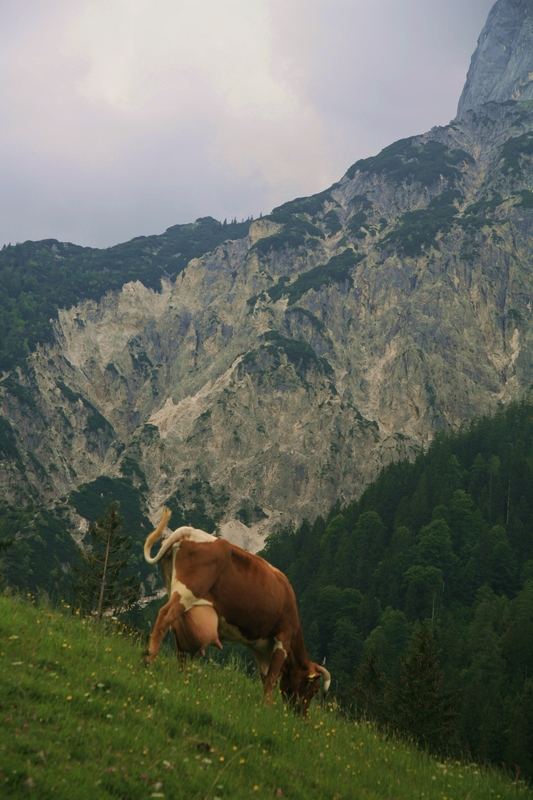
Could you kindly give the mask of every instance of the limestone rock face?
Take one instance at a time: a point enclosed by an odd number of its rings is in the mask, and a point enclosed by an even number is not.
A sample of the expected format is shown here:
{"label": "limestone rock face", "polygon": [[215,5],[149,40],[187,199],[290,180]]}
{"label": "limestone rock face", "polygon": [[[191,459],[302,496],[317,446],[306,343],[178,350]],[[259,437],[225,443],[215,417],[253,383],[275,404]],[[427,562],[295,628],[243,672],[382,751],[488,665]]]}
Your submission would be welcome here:
{"label": "limestone rock face", "polygon": [[487,105],[484,112],[468,112],[452,125],[394,144],[379,155],[356,163],[337,184],[319,195],[287,203],[251,227],[248,238],[228,242],[190,263],[174,282],[163,282],[159,293],[133,282],[98,302],[88,301],[60,313],[53,344],[40,347],[22,368],[0,384],[3,417],[9,427],[14,456],[3,461],[2,485],[13,503],[36,494],[49,502],[106,476],[132,485],[155,517],[163,502],[174,508],[176,522],[199,519],[254,550],[276,525],[326,511],[335,500],[351,500],[391,460],[415,455],[440,430],[452,429],[525,391],[531,383],[531,243],[533,231],[531,148],[533,113],[519,103],[509,106]]}
{"label": "limestone rock face", "polygon": [[508,100],[519,100],[533,99],[533,2],[529,0],[498,0],[490,12],[487,22],[479,38],[477,48],[473,56],[466,83],[458,106],[458,115],[462,116],[467,110],[477,108],[487,102],[504,102]]}

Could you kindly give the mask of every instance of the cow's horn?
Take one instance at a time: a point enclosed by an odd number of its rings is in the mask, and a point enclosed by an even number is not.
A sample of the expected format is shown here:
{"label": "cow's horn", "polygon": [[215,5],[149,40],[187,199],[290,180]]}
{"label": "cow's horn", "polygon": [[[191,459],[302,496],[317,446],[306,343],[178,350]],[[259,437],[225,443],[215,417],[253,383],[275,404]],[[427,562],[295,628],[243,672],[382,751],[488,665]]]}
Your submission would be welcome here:
{"label": "cow's horn", "polygon": [[331,675],[327,669],[324,666],[316,664],[315,667],[323,676],[324,682],[323,687],[323,691],[325,695],[328,691],[331,683]]}

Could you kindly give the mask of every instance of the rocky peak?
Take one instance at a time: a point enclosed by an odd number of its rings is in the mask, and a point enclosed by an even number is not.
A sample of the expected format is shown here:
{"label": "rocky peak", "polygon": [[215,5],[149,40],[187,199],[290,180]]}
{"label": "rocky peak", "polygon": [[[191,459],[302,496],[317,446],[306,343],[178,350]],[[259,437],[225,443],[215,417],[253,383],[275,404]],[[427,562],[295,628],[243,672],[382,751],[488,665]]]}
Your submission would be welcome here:
{"label": "rocky peak", "polygon": [[511,100],[524,100],[533,99],[533,0],[497,0],[490,13],[478,41],[459,103],[457,116],[462,117],[466,111],[477,108],[488,102],[503,102]]}

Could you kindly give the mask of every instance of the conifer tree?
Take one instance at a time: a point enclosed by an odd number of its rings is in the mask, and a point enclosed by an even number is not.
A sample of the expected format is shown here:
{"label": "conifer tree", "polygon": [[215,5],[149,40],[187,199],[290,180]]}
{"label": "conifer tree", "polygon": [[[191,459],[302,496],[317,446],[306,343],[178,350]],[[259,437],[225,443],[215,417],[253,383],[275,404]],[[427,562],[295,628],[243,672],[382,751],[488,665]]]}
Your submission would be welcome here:
{"label": "conifer tree", "polygon": [[337,618],[329,651],[333,654],[328,660],[328,666],[335,678],[337,685],[336,695],[342,700],[349,700],[349,693],[350,679],[353,674],[354,665],[359,661],[363,646],[362,638],[351,617],[347,615]]}
{"label": "conifer tree", "polygon": [[373,720],[374,722],[381,723],[385,720],[385,710],[387,705],[388,685],[377,655],[372,649],[366,649],[356,672],[353,694],[357,716],[361,718]]}
{"label": "conifer tree", "polygon": [[112,503],[107,509],[103,517],[89,527],[87,547],[81,554],[81,564],[76,568],[75,591],[80,608],[85,613],[92,613],[101,619],[105,611],[123,612],[131,608],[139,596],[140,584],[139,577],[132,572],[131,540],[122,530],[123,523],[118,503]]}
{"label": "conifer tree", "polygon": [[523,773],[527,776],[533,776],[533,679],[528,679],[524,684],[523,688],[514,705],[513,714],[509,728],[509,734],[506,755],[507,764],[515,770],[518,774]]}
{"label": "conifer tree", "polygon": [[440,667],[435,640],[429,626],[424,624],[416,627],[410,640],[406,655],[401,664],[399,679],[393,692],[392,702],[394,722],[400,730],[412,736],[420,745],[433,749],[439,749],[449,743],[454,727],[456,716],[453,706],[452,698],[443,686],[443,674]]}
{"label": "conifer tree", "polygon": [[354,530],[354,546],[355,560],[353,580],[353,586],[362,591],[368,591],[372,583],[374,573],[382,557],[387,532],[380,516],[376,511],[361,513]]}
{"label": "conifer tree", "polygon": [[4,554],[6,553],[13,544],[13,539],[5,539],[0,541],[0,586],[2,585],[4,580],[5,558]]}

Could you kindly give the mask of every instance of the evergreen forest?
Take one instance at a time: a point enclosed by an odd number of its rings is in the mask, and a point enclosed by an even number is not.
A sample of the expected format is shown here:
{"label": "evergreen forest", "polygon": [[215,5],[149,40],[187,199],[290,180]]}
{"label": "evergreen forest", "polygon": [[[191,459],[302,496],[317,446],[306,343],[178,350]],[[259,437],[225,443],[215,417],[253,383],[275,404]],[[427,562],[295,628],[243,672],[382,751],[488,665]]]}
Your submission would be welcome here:
{"label": "evergreen forest", "polygon": [[501,409],[494,417],[481,419],[457,434],[437,436],[427,453],[412,462],[390,464],[356,502],[334,508],[326,519],[320,518],[269,537],[262,555],[288,575],[299,599],[307,646],[314,658],[324,659],[335,679],[334,692],[348,713],[374,720],[385,729],[399,731],[436,752],[456,753],[482,761],[503,764],[515,774],[533,777],[533,405],[523,402]]}

